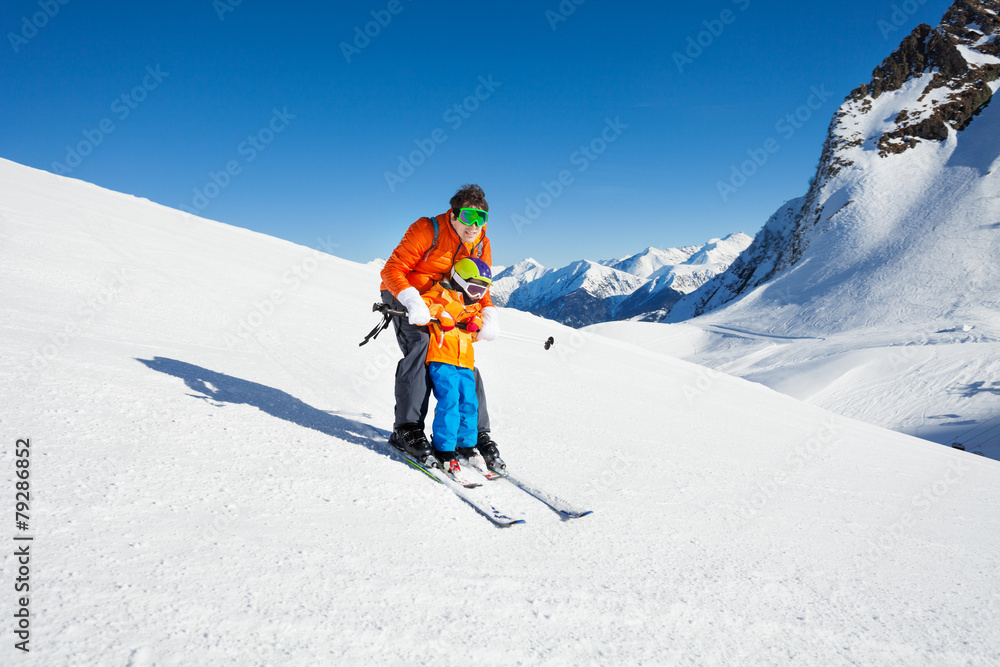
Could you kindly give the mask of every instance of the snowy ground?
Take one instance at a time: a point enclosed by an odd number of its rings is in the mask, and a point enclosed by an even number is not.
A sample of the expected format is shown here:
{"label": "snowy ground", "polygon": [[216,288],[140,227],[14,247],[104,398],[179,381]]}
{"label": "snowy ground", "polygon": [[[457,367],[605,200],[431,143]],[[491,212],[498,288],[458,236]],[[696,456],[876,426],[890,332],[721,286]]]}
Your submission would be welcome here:
{"label": "snowy ground", "polygon": [[595,326],[590,331],[628,341],[751,380],[836,413],[948,445],[957,441],[969,449],[1000,460],[1000,203],[1000,104],[988,105],[963,132],[952,132],[945,142],[924,142],[900,155],[880,158],[874,144],[888,123],[914,104],[926,80],[916,79],[900,91],[879,97],[874,109],[848,128],[860,144],[840,149],[852,167],[839,170],[823,187],[817,222],[804,223],[799,241],[807,250],[794,266],[720,309],[667,327],[622,322]]}
{"label": "snowy ground", "polygon": [[2,561],[7,645],[0,649],[0,663],[34,665],[351,664],[996,664],[1000,659],[1000,464],[829,413],[766,388],[633,344],[573,330],[513,310],[501,311],[505,331],[558,341],[553,349],[509,339],[479,346],[478,360],[487,383],[495,435],[510,467],[595,513],[568,523],[510,485],[499,481],[479,491],[527,524],[498,530],[448,491],[388,455],[383,439],[391,423],[392,369],[399,354],[389,334],[360,349],[358,341],[376,321],[377,270],[257,234],[197,219],[136,199],[0,161],[0,384],[3,469],[13,506],[16,439],[31,438],[30,654],[14,649],[14,540]]}
{"label": "snowy ground", "polygon": [[918,332],[911,327],[884,327],[865,332],[848,332],[825,337],[785,336],[714,324],[710,316],[682,324],[612,323],[592,326],[588,331],[635,344],[648,350],[700,363],[720,372],[738,376],[836,413],[946,445],[959,442],[969,450],[997,460],[1000,456],[1000,342],[974,329],[937,330],[934,326]]}

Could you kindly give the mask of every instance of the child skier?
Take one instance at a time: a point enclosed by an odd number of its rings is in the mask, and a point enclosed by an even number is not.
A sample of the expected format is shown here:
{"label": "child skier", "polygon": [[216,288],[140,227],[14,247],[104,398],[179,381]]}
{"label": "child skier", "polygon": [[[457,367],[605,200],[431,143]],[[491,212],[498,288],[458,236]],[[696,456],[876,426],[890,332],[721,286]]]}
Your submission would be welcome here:
{"label": "child skier", "polygon": [[473,371],[474,363],[473,345],[482,326],[482,307],[479,302],[487,293],[492,280],[490,266],[480,259],[467,257],[456,261],[449,275],[422,295],[434,320],[430,324],[430,340],[426,359],[437,404],[432,426],[432,442],[436,455],[447,472],[454,476],[461,474],[461,469],[455,453],[469,459],[476,455],[478,410],[475,379]]}

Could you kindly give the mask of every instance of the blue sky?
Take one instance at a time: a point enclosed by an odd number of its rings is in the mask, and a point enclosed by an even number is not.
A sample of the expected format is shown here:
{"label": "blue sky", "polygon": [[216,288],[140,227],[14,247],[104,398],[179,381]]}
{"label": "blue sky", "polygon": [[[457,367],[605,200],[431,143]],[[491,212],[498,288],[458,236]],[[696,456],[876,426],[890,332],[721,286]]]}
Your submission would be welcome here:
{"label": "blue sky", "polygon": [[697,244],[738,230],[754,234],[785,200],[802,195],[814,170],[831,116],[844,97],[921,21],[936,25],[951,2],[944,0],[805,2],[734,0],[688,3],[557,0],[534,2],[393,0],[277,3],[248,0],[184,0],[168,3],[7,0],[0,11],[0,156],[316,248],[321,242],[339,256],[359,262],[388,256],[409,223],[422,215],[442,213],[457,187],[475,181],[487,190],[495,264],[509,264],[529,256],[550,267],[581,259],[608,259],[655,247]]}

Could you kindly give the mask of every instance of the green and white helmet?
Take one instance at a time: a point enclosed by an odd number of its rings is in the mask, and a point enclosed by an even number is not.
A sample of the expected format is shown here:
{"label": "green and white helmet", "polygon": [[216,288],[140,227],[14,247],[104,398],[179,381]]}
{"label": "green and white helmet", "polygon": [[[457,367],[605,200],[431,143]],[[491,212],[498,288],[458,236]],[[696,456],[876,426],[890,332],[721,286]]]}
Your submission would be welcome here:
{"label": "green and white helmet", "polygon": [[451,270],[452,282],[464,292],[470,299],[477,301],[485,295],[492,282],[491,270],[488,264],[477,258],[466,257],[456,261]]}

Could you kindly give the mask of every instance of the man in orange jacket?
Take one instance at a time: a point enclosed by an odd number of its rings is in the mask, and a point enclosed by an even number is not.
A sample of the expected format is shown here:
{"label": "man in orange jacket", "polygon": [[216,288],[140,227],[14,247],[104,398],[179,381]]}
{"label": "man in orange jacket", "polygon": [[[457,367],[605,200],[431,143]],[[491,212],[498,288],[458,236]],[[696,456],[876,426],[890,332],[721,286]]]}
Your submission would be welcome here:
{"label": "man in orange jacket", "polygon": [[[394,426],[390,443],[422,462],[437,463],[424,431],[431,385],[426,363],[431,315],[421,295],[450,273],[456,261],[465,257],[479,258],[488,265],[492,264],[490,244],[485,227],[488,214],[488,205],[483,190],[477,185],[465,185],[450,199],[450,211],[430,218],[421,218],[411,225],[382,269],[381,300],[395,310],[406,310],[407,318],[393,317],[397,341],[404,356],[396,368]],[[475,368],[476,392],[478,403],[478,434],[477,447],[492,469],[503,469],[497,446],[490,436],[490,425],[481,376]],[[499,313],[487,295],[482,298],[482,327],[478,333],[478,341],[492,341],[499,335]]]}

